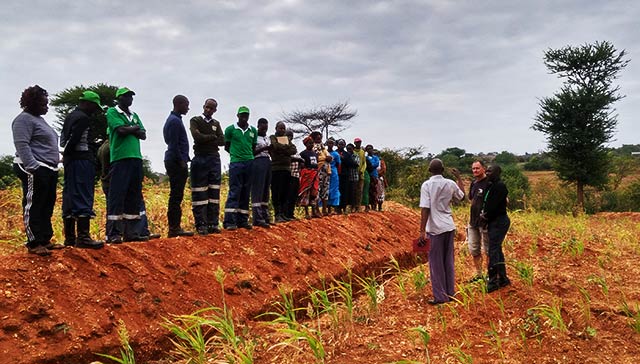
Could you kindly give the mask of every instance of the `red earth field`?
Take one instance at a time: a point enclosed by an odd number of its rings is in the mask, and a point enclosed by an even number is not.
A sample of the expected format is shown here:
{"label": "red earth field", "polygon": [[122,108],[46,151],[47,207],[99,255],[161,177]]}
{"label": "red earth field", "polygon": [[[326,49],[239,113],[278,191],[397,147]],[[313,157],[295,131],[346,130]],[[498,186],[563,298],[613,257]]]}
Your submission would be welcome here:
{"label": "red earth field", "polygon": [[[125,321],[139,363],[171,363],[169,333],[160,323],[172,314],[188,314],[211,305],[222,306],[222,292],[214,274],[219,265],[228,275],[224,283],[225,300],[241,328],[256,342],[255,363],[314,363],[314,357],[307,352],[273,345],[283,339],[255,316],[274,309],[272,304],[280,299],[279,286],[292,290],[300,302],[311,286],[319,287],[322,277],[342,278],[350,266],[354,275],[378,274],[389,267],[389,258],[392,254],[404,269],[414,268],[416,261],[408,246],[418,230],[419,212],[390,202],[384,212],[372,212],[297,221],[278,225],[270,229],[238,230],[205,237],[161,239],[145,243],[126,243],[95,251],[67,248],[48,257],[37,257],[20,252],[0,257],[0,363],[89,363],[96,360],[110,362],[94,353],[119,354],[118,321]],[[427,360],[426,348],[409,332],[412,327],[422,326],[431,334],[427,357],[433,363],[465,362],[460,352],[472,357],[472,363],[636,363],[640,357],[640,334],[631,330],[632,319],[619,308],[623,297],[631,307],[640,301],[639,247],[611,251],[601,236],[588,243],[580,256],[560,255],[559,244],[552,235],[540,233],[535,239],[537,250],[531,259],[535,274],[533,286],[526,285],[510,267],[513,285],[490,295],[471,289],[475,298],[436,307],[427,305],[431,289],[416,290],[409,281],[404,295],[398,287],[398,277],[387,276],[383,283],[385,295],[375,312],[358,311],[356,319],[338,329],[323,329],[327,363],[389,363]],[[554,329],[530,308],[559,301],[567,331]],[[532,237],[512,229],[507,259],[524,259],[531,249]],[[471,275],[462,232],[457,234],[457,282],[462,285]],[[638,224],[640,219],[636,214],[607,214],[589,218],[589,224],[610,224],[617,220]],[[588,278],[596,273],[608,282],[608,292]],[[588,306],[578,286],[590,291]],[[356,306],[367,306],[362,296]]]}

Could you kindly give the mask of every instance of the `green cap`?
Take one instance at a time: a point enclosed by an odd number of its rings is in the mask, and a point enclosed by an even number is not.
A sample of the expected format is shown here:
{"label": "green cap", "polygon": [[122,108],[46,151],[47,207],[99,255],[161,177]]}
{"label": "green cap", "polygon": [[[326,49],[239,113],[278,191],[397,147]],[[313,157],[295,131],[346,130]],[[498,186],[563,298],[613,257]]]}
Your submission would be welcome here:
{"label": "green cap", "polygon": [[80,100],[92,102],[96,104],[102,109],[103,107],[101,103],[100,97],[97,93],[92,91],[87,90],[82,93],[82,96],[78,99]]}
{"label": "green cap", "polygon": [[132,93],[134,96],[135,94],[136,93],[126,87],[121,87],[123,88],[119,88],[116,92],[116,98],[117,98],[128,93]]}
{"label": "green cap", "polygon": [[241,114],[245,113],[249,114],[250,112],[249,108],[245,106],[240,106],[242,107],[239,107],[237,114]]}

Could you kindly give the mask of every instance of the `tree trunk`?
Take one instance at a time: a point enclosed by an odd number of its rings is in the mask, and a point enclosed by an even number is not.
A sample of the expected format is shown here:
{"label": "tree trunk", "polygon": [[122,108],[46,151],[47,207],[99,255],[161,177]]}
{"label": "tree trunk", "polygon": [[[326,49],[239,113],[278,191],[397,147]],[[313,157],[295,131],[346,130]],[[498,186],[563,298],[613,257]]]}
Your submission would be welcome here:
{"label": "tree trunk", "polygon": [[579,209],[579,213],[583,213],[584,211],[584,184],[578,180],[577,185],[577,208]]}

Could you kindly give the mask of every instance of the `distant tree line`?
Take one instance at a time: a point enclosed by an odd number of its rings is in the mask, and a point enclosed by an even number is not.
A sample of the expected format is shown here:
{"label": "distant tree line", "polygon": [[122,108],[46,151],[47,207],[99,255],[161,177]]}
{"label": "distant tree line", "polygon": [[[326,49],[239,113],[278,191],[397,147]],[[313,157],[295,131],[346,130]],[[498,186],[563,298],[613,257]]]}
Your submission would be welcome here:
{"label": "distant tree line", "polygon": [[[471,164],[476,160],[480,160],[487,164],[497,163],[503,167],[502,177],[510,192],[509,209],[519,209],[532,207],[570,213],[572,209],[571,199],[575,200],[575,191],[571,192],[568,186],[561,185],[567,198],[562,200],[562,205],[543,202],[544,196],[537,196],[537,206],[532,206],[532,187],[523,171],[553,171],[553,161],[547,153],[517,155],[506,151],[474,154],[457,147],[448,148],[437,154],[425,153],[423,146],[398,149],[382,149],[381,154],[387,165],[387,181],[389,185],[389,196],[413,205],[418,203],[421,185],[429,176],[427,165],[432,158],[440,158],[447,168],[456,168],[471,178]],[[588,197],[587,212],[608,211],[640,211],[640,178],[622,187],[622,180],[640,172],[640,156],[633,156],[631,152],[640,151],[640,144],[607,149],[607,153],[612,158],[608,172],[608,183],[596,189],[589,189],[593,196]],[[553,200],[553,194],[558,191],[549,191],[549,199]],[[454,178],[447,170],[444,177]],[[547,192],[543,190],[538,192],[543,195]]]}

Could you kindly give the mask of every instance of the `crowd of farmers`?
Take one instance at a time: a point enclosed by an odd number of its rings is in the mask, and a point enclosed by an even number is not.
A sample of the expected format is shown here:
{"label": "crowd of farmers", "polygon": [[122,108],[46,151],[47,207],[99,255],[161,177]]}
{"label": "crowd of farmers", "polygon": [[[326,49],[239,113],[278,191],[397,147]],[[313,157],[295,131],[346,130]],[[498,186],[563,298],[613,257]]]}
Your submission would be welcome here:
{"label": "crowd of farmers", "polygon": [[[269,121],[264,118],[258,119],[256,126],[249,125],[250,109],[244,105],[238,108],[236,122],[223,129],[219,121],[213,118],[218,106],[216,99],[205,99],[201,114],[190,119],[189,128],[193,141],[191,148],[182,118],[189,110],[189,101],[186,96],[178,95],[173,98],[173,108],[164,124],[163,133],[167,148],[163,159],[171,188],[167,212],[169,237],[215,234],[220,232],[220,191],[222,174],[219,148],[224,148],[230,154],[228,194],[224,208],[222,227],[227,230],[261,228],[297,219],[294,214],[296,206],[303,206],[306,218],[317,218],[326,215],[383,209],[386,165],[371,144],[363,148],[361,139],[356,138],[353,144],[331,138],[324,142],[322,133],[315,131],[303,138],[304,150],[299,151],[293,142],[293,132],[281,121],[275,124],[275,132],[269,136]],[[97,148],[89,117],[104,110],[99,95],[91,90],[84,91],[79,99],[77,108],[67,115],[59,136],[42,117],[48,110],[48,93],[37,85],[23,91],[20,102],[23,112],[15,118],[12,128],[16,150],[14,168],[23,185],[24,220],[29,254],[48,255],[54,250],[67,246],[96,249],[102,248],[106,242],[92,239],[89,232],[90,221],[95,215],[93,208],[96,162],[101,166],[102,187],[107,199],[106,243],[117,244],[129,241],[146,241],[160,236],[149,231],[142,189],[143,165],[140,141],[146,139],[146,130],[139,116],[130,110],[135,92],[125,87],[117,89],[115,96],[117,104],[106,109],[107,139]],[[51,218],[55,201],[61,147],[64,170],[62,208],[65,241],[64,245],[51,243],[52,233]],[[196,232],[182,228],[182,203],[188,176],[190,180],[191,202]]]}
{"label": "crowd of farmers", "polygon": [[[274,134],[268,135],[269,123],[265,118],[258,119],[255,127],[249,124],[250,110],[245,105],[238,108],[236,122],[224,128],[213,116],[219,104],[212,97],[204,101],[202,114],[191,118],[188,126],[193,139],[193,159],[190,158],[190,144],[182,118],[189,110],[189,101],[186,96],[178,95],[173,98],[173,108],[162,129],[167,149],[163,158],[171,190],[167,210],[168,237],[220,234],[221,146],[230,155],[228,191],[222,225],[225,230],[263,228],[297,219],[293,213],[297,205],[303,207],[305,218],[316,218],[331,214],[342,214],[381,209],[385,196],[386,164],[371,144],[363,148],[361,139],[355,138],[353,144],[331,138],[323,141],[323,134],[315,130],[303,138],[304,150],[298,151],[293,142],[294,134],[282,121],[276,122]],[[29,253],[47,257],[53,250],[71,246],[78,248],[101,249],[105,243],[90,236],[90,221],[95,215],[93,208],[97,161],[101,167],[102,187],[107,199],[106,243],[119,244],[129,241],[146,241],[160,236],[149,231],[142,189],[144,165],[139,141],[146,139],[146,130],[139,116],[130,109],[135,92],[125,87],[117,89],[115,96],[117,104],[106,109],[107,138],[96,151],[95,132],[91,129],[90,116],[105,111],[98,94],[88,90],[83,92],[75,109],[66,116],[60,135],[41,117],[48,112],[48,93],[37,85],[24,90],[20,99],[21,113],[13,120],[12,129],[16,153],[14,171],[22,182],[24,223]],[[495,164],[486,169],[480,160],[472,164],[474,179],[469,190],[471,209],[467,238],[476,271],[475,280],[485,280],[489,292],[511,285],[506,273],[502,243],[510,225],[506,210],[508,190],[500,178],[501,168]],[[420,205],[421,209],[420,235],[416,246],[428,246],[430,276],[434,297],[429,304],[448,303],[455,295],[454,264],[454,243],[455,227],[450,208],[451,202],[465,198],[463,183],[457,170],[451,170],[458,181],[443,178],[444,166],[441,160],[433,159],[428,166],[431,176],[421,187]],[[56,199],[61,146],[64,171],[62,210],[64,225],[64,244],[54,244],[51,220]],[[183,229],[181,207],[187,181],[189,177],[195,232]],[[487,256],[487,275],[483,275],[483,255]]]}

